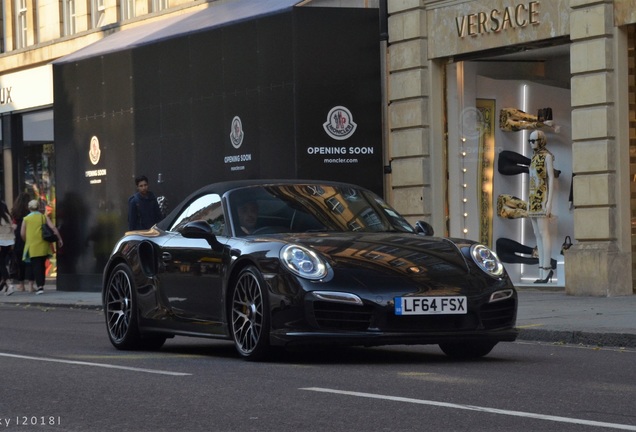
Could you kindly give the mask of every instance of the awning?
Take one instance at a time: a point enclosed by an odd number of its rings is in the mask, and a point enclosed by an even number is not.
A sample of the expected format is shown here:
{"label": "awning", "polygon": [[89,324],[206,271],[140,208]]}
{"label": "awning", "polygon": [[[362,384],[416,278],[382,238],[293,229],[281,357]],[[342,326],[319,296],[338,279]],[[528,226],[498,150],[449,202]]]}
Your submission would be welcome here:
{"label": "awning", "polygon": [[68,55],[55,60],[53,64],[67,63],[101,55],[133,48],[184,35],[227,25],[281,12],[291,8],[297,4],[305,2],[298,0],[237,0],[216,5],[212,2],[207,9],[199,11],[171,17],[112,34],[99,41]]}

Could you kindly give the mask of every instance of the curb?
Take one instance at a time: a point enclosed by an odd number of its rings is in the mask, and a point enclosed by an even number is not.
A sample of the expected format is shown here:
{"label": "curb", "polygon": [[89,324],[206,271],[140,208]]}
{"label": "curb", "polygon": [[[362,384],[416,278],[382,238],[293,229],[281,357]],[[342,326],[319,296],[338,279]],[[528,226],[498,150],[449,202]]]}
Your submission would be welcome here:
{"label": "curb", "polygon": [[636,335],[625,333],[605,333],[563,330],[522,329],[519,330],[518,340],[548,342],[577,345],[588,345],[602,347],[609,347],[632,348],[636,348]]}
{"label": "curb", "polygon": [[103,309],[102,305],[91,304],[75,303],[67,303],[45,302],[35,302],[23,301],[25,302],[20,302],[2,303],[5,305],[10,305],[18,307],[26,307],[49,308],[57,308],[76,309],[91,310],[102,311]]}
{"label": "curb", "polygon": [[[602,332],[555,329],[545,329],[517,327],[519,331],[517,340],[561,344],[590,346],[595,347],[632,348],[636,348],[636,334],[630,333],[622,333],[614,331]],[[102,305],[91,302],[55,300],[47,301],[43,299],[36,302],[31,301],[25,298],[25,301],[9,302],[2,304],[20,307],[53,308],[80,309],[85,310],[103,311]]]}

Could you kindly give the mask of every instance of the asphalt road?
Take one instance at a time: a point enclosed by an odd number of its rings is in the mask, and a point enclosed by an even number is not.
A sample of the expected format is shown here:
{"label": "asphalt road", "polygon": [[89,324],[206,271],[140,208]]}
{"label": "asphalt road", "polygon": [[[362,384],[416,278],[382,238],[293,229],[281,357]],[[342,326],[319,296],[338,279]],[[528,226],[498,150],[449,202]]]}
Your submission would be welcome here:
{"label": "asphalt road", "polygon": [[489,356],[478,361],[450,361],[436,346],[303,350],[286,353],[267,363],[249,363],[239,358],[230,342],[180,338],[171,339],[160,352],[118,352],[108,342],[101,312],[93,310],[9,305],[0,305],[0,430],[23,431],[294,431],[594,431],[636,430],[636,384],[633,371],[636,349],[603,349],[533,342],[499,344]]}

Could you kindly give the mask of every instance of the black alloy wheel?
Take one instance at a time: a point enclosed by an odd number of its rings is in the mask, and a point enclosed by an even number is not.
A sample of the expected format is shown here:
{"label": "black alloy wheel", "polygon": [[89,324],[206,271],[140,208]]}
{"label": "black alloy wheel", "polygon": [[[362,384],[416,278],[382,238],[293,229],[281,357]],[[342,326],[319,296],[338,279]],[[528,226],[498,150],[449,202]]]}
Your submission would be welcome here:
{"label": "black alloy wheel", "polygon": [[152,350],[160,348],[166,340],[165,336],[156,334],[144,336],[140,333],[136,308],[132,273],[128,265],[121,263],[115,267],[109,278],[104,298],[104,309],[109,338],[114,347],[123,350]]}
{"label": "black alloy wheel", "polygon": [[231,333],[237,350],[242,357],[248,360],[263,360],[270,353],[269,336],[270,317],[268,300],[263,277],[255,267],[249,266],[241,271],[234,286],[231,296]]}

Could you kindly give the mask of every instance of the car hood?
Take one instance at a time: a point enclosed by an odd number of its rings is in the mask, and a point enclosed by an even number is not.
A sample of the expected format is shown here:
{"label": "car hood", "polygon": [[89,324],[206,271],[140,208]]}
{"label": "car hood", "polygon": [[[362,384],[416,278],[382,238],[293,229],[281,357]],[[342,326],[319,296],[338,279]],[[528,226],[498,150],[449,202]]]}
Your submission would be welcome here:
{"label": "car hood", "polygon": [[283,241],[303,245],[319,252],[329,259],[337,278],[343,277],[355,279],[356,283],[368,287],[419,287],[415,291],[420,292],[424,286],[426,290],[447,290],[449,294],[461,291],[467,284],[476,283],[482,286],[494,280],[479,271],[474,271],[476,278],[467,277],[475,267],[469,265],[460,250],[463,247],[469,247],[471,243],[458,244],[448,239],[429,237],[413,234],[387,233],[340,233],[315,234],[287,236]]}

